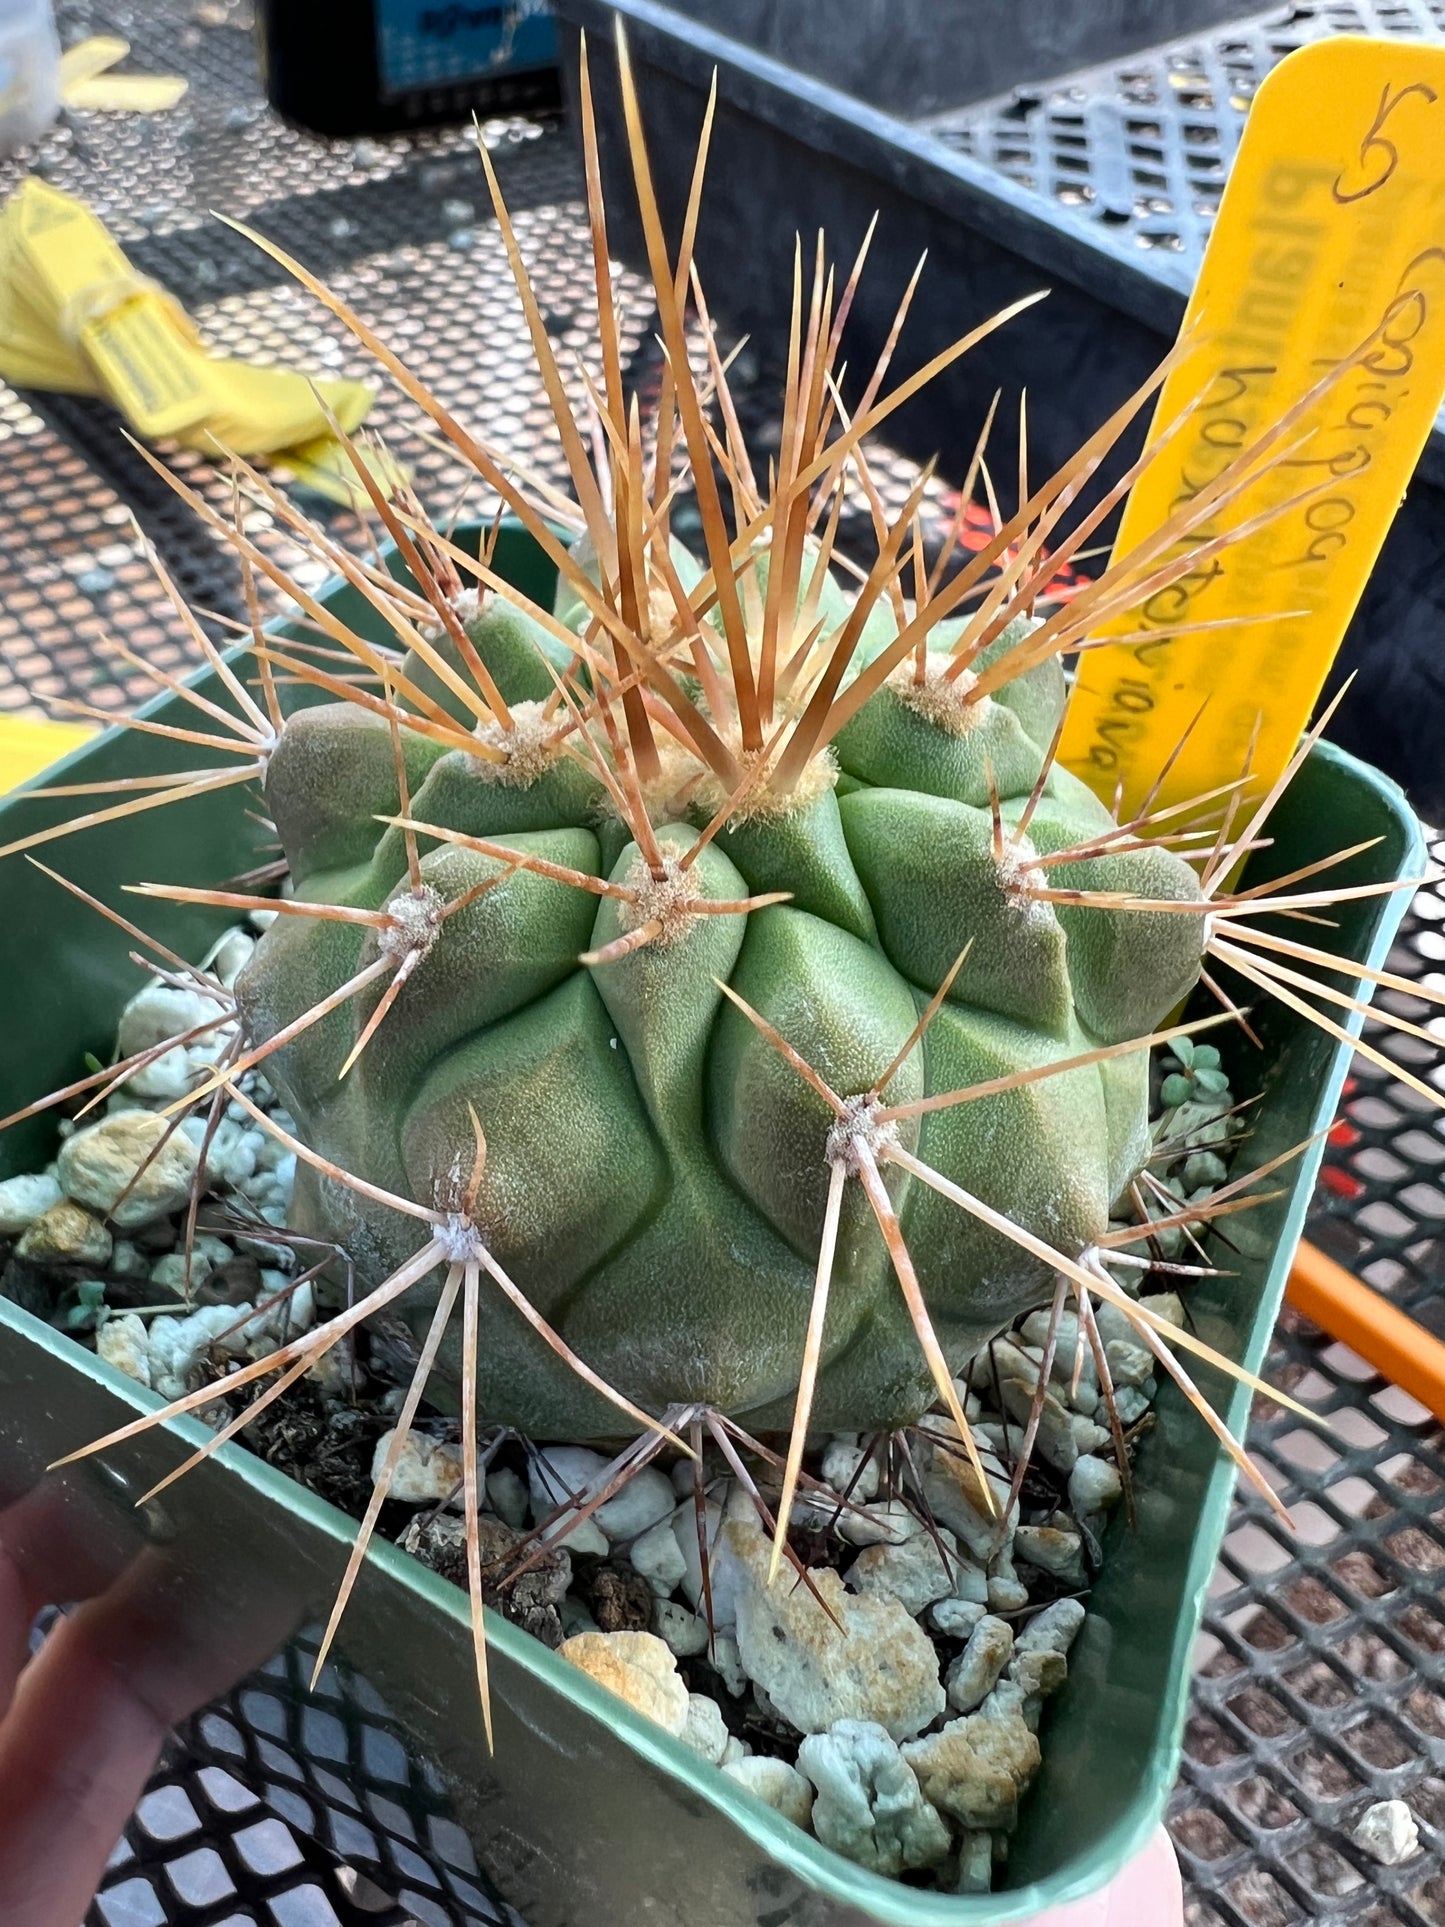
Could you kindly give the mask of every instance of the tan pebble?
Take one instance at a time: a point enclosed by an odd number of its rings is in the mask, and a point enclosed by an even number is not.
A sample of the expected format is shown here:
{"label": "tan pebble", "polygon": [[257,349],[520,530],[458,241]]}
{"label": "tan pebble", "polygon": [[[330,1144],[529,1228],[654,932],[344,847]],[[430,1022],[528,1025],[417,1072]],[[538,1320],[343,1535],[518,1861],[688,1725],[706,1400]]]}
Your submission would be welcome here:
{"label": "tan pebble", "polygon": [[785,1569],[773,1586],[768,1584],[771,1543],[754,1522],[734,1518],[723,1532],[745,1575],[737,1595],[737,1636],[743,1667],[788,1723],[805,1733],[821,1733],[843,1719],[876,1721],[896,1740],[918,1733],[944,1710],[946,1702],[935,1645],[896,1596],[849,1594],[837,1572],[819,1568],[808,1575],[817,1596]]}
{"label": "tan pebble", "polygon": [[110,1217],[119,1229],[141,1227],[182,1207],[188,1200],[198,1161],[196,1147],[174,1123],[148,1111],[121,1111],[70,1137],[60,1149],[57,1177],[70,1198]]}
{"label": "tan pebble", "polygon": [[924,1795],[937,1809],[970,1828],[1005,1828],[1013,1826],[1020,1797],[1037,1772],[1041,1757],[1038,1741],[1023,1718],[1021,1707],[1010,1706],[1006,1712],[991,1713],[987,1702],[984,1711],[948,1723],[939,1732],[903,1746],[903,1756],[916,1774]]}
{"label": "tan pebble", "polygon": [[66,1199],[49,1208],[30,1225],[16,1246],[17,1255],[38,1265],[73,1264],[104,1265],[111,1256],[113,1242],[111,1234],[100,1220],[79,1205]]}
{"label": "tan pebble", "polygon": [[688,1721],[690,1697],[686,1684],[679,1676],[675,1657],[663,1641],[648,1632],[582,1632],[563,1641],[557,1651],[564,1658],[674,1736],[681,1736]]}

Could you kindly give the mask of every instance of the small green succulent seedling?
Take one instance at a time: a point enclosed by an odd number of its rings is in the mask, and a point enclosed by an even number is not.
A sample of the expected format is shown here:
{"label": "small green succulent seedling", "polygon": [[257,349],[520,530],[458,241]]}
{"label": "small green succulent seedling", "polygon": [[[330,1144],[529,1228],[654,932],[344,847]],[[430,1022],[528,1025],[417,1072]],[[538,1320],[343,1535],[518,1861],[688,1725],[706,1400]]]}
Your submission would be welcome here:
{"label": "small green succulent seedling", "polygon": [[[226,661],[175,597],[227,700],[190,693],[199,740],[232,758],[92,813],[86,823],[235,783],[259,781],[294,894],[144,886],[163,897],[278,913],[235,987],[235,1039],[179,1111],[237,1103],[297,1154],[299,1231],[348,1253],[365,1294],[227,1383],[277,1377],[211,1450],[382,1306],[412,1322],[421,1355],[347,1578],[354,1576],[433,1365],[460,1391],[471,1582],[481,1663],[476,1447],[479,1416],[543,1439],[623,1440],[615,1479],[670,1439],[697,1452],[706,1433],[734,1464],[743,1438],[787,1436],[781,1496],[770,1516],[781,1553],[808,1430],[893,1431],[938,1401],[973,1451],[953,1373],[1020,1314],[1070,1294],[1117,1304],[1251,1476],[1259,1477],[1171,1355],[1174,1346],[1237,1369],[1122,1290],[1109,1266],[1148,1268],[1139,1245],[1248,1201],[1214,1159],[1209,1203],[1172,1200],[1145,1225],[1110,1220],[1150,1157],[1149,1048],[1174,1051],[1163,1103],[1230,1135],[1222,1060],[1193,1033],[1241,1013],[1167,1025],[1210,959],[1331,1026],[1292,986],[1322,955],[1256,927],[1253,918],[1330,900],[1329,890],[1230,892],[1284,785],[1251,796],[1247,782],[1125,822],[1057,760],[1071,651],[1226,546],[1230,507],[1299,436],[1288,418],[1233,458],[1156,536],[1057,603],[1048,588],[1117,506],[1148,454],[1083,511],[1078,498],[1159,381],[1146,383],[1056,476],[1030,487],[977,552],[958,546],[987,424],[943,550],[926,560],[918,520],[929,478],[885,509],[864,443],[933,374],[1009,318],[1006,310],[886,394],[887,352],[847,408],[839,390],[842,331],[862,257],[840,288],[820,253],[807,297],[800,263],[780,441],[760,484],[690,257],[701,161],[678,255],[664,242],[624,52],[620,68],[665,357],[660,399],[645,447],[639,400],[626,390],[584,71],[583,114],[597,278],[598,355],[579,383],[558,363],[500,194],[495,203],[573,493],[522,485],[503,451],[455,419],[340,300],[269,242],[261,242],[365,342],[531,539],[527,590],[490,537],[475,555],[361,470],[398,574],[315,530],[266,477],[246,470],[242,488],[343,578],[365,619],[346,620],[178,480],[174,484],[234,545],[248,583],[269,576],[302,610],[291,640],[255,626],[248,667]],[[876,530],[869,560],[845,565],[837,542],[845,503],[857,500]],[[703,542],[691,554],[669,526],[683,470],[695,487]],[[245,1077],[261,1064],[296,1123],[291,1132],[257,1106]],[[285,710],[282,677],[322,700]]]}
{"label": "small green succulent seedling", "polygon": [[1178,1068],[1166,1074],[1161,1086],[1160,1097],[1165,1108],[1172,1110],[1206,1099],[1220,1096],[1228,1091],[1228,1078],[1222,1068],[1219,1050],[1211,1045],[1199,1045],[1189,1038],[1179,1038],[1170,1047]]}
{"label": "small green succulent seedling", "polygon": [[111,1313],[106,1303],[106,1285],[104,1280],[88,1279],[80,1282],[76,1288],[75,1301],[65,1310],[64,1321],[65,1328],[70,1331],[87,1330],[98,1331]]}

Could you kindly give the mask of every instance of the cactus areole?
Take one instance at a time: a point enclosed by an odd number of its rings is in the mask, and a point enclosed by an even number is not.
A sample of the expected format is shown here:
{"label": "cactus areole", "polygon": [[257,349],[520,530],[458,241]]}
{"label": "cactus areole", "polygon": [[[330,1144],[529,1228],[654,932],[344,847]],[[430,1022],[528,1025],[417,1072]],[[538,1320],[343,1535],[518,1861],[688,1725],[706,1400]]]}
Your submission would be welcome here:
{"label": "cactus areole", "polygon": [[[677,686],[736,754],[744,778],[730,796],[709,765],[662,731],[649,758],[621,755],[611,712],[589,703],[588,646],[569,651],[562,624],[586,634],[587,611],[565,584],[550,629],[496,587],[457,598],[458,636],[438,628],[401,676],[478,742],[450,750],[349,700],[297,710],[271,753],[264,788],[300,900],[390,913],[388,923],[278,917],[237,986],[249,1041],[267,1041],[372,963],[388,967],[266,1061],[306,1143],[353,1177],[438,1210],[456,1208],[553,1329],[615,1389],[651,1412],[700,1401],[762,1432],[790,1422],[833,1170],[853,1178],[887,1140],[1068,1258],[1091,1247],[1147,1154],[1148,1050],[1142,1047],[931,1110],[919,1103],[1151,1034],[1197,980],[1206,929],[1196,873],[1167,848],[1124,837],[1093,793],[1052,760],[1066,682],[1055,656],[977,684],[1027,651],[1035,618],[1018,616],[958,676],[944,673],[961,623],[941,624],[796,765],[741,747],[716,674],[678,672]],[[872,1430],[912,1422],[936,1396],[878,1212],[851,1180],[843,1188],[812,1414],[815,1428]],[[875,1160],[943,1354],[954,1367],[1054,1289],[1049,1265],[894,1162]],[[484,1320],[476,1362],[479,1410],[538,1437],[615,1438],[620,1417],[507,1302]],[[306,1230],[341,1244],[373,1285],[416,1251],[416,1223],[307,1167],[298,1192]],[[861,615],[811,543],[782,620],[763,554],[737,578],[751,658],[767,623],[821,649]],[[898,635],[899,605],[869,608],[841,696]],[[1199,915],[1069,904],[1073,891],[1200,905]],[[845,1101],[841,1111],[782,1054],[725,985]],[[504,702],[508,725],[476,722],[477,661]],[[441,1269],[397,1307],[422,1332],[437,1301]],[[674,542],[667,577],[696,583],[702,571]],[[460,1320],[452,1323],[440,1364],[459,1383]],[[386,1018],[340,1075],[381,999],[391,996]]]}

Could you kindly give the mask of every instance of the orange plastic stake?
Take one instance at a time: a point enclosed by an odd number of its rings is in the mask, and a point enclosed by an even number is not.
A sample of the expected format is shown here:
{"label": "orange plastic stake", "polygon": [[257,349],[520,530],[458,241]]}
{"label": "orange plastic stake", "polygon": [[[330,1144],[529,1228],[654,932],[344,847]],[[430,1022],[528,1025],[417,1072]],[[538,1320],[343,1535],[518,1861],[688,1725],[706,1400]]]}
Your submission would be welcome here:
{"label": "orange plastic stake", "polygon": [[1445,1343],[1308,1241],[1300,1243],[1288,1287],[1288,1302],[1428,1408],[1438,1420],[1445,1424]]}

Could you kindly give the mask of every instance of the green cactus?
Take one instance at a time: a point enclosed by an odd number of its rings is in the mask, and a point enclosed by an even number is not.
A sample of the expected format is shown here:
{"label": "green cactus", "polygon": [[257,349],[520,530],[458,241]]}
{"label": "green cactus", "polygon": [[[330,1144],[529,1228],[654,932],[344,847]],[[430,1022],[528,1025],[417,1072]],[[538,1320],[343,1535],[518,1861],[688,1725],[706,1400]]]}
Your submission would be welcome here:
{"label": "green cactus", "polygon": [[[995,316],[887,395],[883,378],[910,297],[849,415],[840,390],[842,325],[862,259],[839,291],[820,251],[807,305],[799,272],[781,430],[760,489],[688,252],[668,253],[623,47],[617,62],[666,364],[650,450],[629,395],[583,74],[599,340],[585,408],[575,409],[483,147],[483,161],[575,497],[517,475],[506,452],[460,424],[353,311],[267,239],[252,237],[352,329],[515,520],[467,553],[351,450],[404,572],[351,555],[252,469],[243,484],[346,590],[320,599],[178,477],[176,491],[303,611],[304,626],[253,637],[254,680],[223,657],[156,564],[225,701],[180,686],[194,728],[131,723],[221,750],[224,760],[84,811],[75,828],[261,779],[294,889],[234,987],[239,1033],[176,1109],[237,1103],[299,1157],[293,1225],[348,1254],[363,1297],[226,1377],[228,1396],[270,1377],[245,1420],[384,1307],[412,1323],[421,1349],[321,1650],[324,1658],[424,1393],[460,1408],[464,1515],[479,1687],[488,1723],[479,1526],[479,1419],[547,1440],[629,1439],[603,1479],[628,1477],[669,1442],[698,1458],[706,1445],[777,1461],[760,1436],[791,1428],[772,1532],[778,1570],[809,1430],[895,1431],[941,1400],[971,1461],[969,1502],[999,1511],[951,1372],[1024,1312],[1073,1293],[1086,1331],[1096,1298],[1125,1317],[1247,1476],[1263,1479],[1169,1349],[1175,1346],[1258,1388],[1260,1380],[1120,1286],[1189,1240],[1294,1152],[1220,1187],[1237,1124],[1220,1059],[1186,1033],[1244,1014],[1211,976],[1221,1016],[1159,1031],[1211,960],[1339,1038],[1344,1032],[1295,993],[1336,956],[1253,927],[1283,900],[1227,886],[1313,740],[1272,776],[1253,768],[1205,797],[1155,805],[1175,759],[1125,824],[1055,760],[1067,694],[1062,665],[1225,546],[1229,513],[1294,443],[1280,422],[1177,505],[1166,524],[1041,618],[1035,613],[1125,490],[1079,500],[1157,384],[1143,385],[1060,471],[1001,513],[977,554],[955,553],[993,415],[989,414],[941,555],[924,557],[921,481],[890,521],[863,443],[926,378],[1011,316]],[[838,538],[844,503],[864,496],[877,544],[845,593]],[[255,912],[272,905],[239,889],[147,884],[143,893]],[[689,555],[669,529],[683,471],[695,489],[704,553]],[[1176,1048],[1159,1132],[1149,1132],[1149,1046]],[[215,1396],[204,1386],[84,1449],[91,1453]],[[42,1101],[124,1089],[127,1060]],[[244,1081],[260,1065],[297,1126],[265,1113]],[[1334,901],[1309,865],[1301,907]],[[0,859],[64,833],[49,826],[0,850]],[[282,674],[314,703],[284,712]],[[929,1454],[955,1448],[931,1418]],[[694,232],[701,165],[681,232]]]}
{"label": "green cactus", "polygon": [[[414,819],[498,846],[492,854],[421,835],[418,895],[395,817],[402,798],[388,722],[344,702],[298,711],[270,758],[265,791],[300,899],[401,915],[401,933],[306,916],[278,919],[237,986],[247,1036],[268,1040],[460,895],[493,886],[439,926],[346,1077],[338,1075],[383,993],[384,975],[266,1061],[307,1143],[356,1178],[429,1204],[454,1205],[471,1162],[469,1110],[484,1123],[488,1155],[473,1215],[490,1249],[555,1330],[611,1385],[651,1412],[698,1400],[763,1431],[785,1425],[793,1407],[829,1178],[830,1110],[719,987],[725,982],[844,1096],[870,1092],[967,946],[943,1006],[881,1094],[900,1105],[1150,1034],[1196,980],[1204,920],[1039,901],[1037,858],[1088,846],[1117,827],[1093,794],[1049,758],[1066,691],[1057,660],[1046,660],[972,704],[940,675],[959,625],[937,632],[929,674],[897,673],[857,709],[791,796],[743,803],[691,867],[692,888],[719,903],[787,892],[787,900],[729,916],[669,908],[669,878],[713,813],[701,763],[662,784],[692,801],[651,810],[666,874],[655,879],[601,777],[605,741],[583,757],[536,749],[535,722],[566,649],[525,610],[494,592],[466,622],[467,635],[513,713],[515,746],[501,765],[399,731]],[[1069,1257],[1092,1246],[1148,1149],[1147,1053],[1141,1049],[887,1126],[937,1170]],[[917,1417],[934,1393],[882,1236],[859,1186],[849,1187],[842,1214],[813,1420],[836,1429],[892,1426]],[[955,1364],[1052,1291],[1050,1268],[892,1164],[887,1183],[937,1334]],[[491,1315],[478,1360],[480,1410],[537,1436],[615,1436],[619,1418],[509,1306]],[[307,1227],[344,1244],[373,1285],[416,1250],[415,1224],[308,1170],[303,1186]],[[1192,901],[1198,881],[1181,859],[1156,846],[1050,865],[1050,886]],[[506,852],[641,890],[636,905],[503,860]],[[411,656],[401,672],[465,725],[476,718],[424,660]],[[975,674],[1020,648],[1036,625],[1022,617],[975,659]],[[828,580],[809,584],[833,634],[849,616],[849,600]],[[590,962],[642,922],[651,907],[666,927],[645,946]],[[440,1271],[402,1307],[421,1331],[435,1304]],[[436,633],[431,645],[461,675],[465,659]],[[875,620],[867,659],[897,628]]]}

